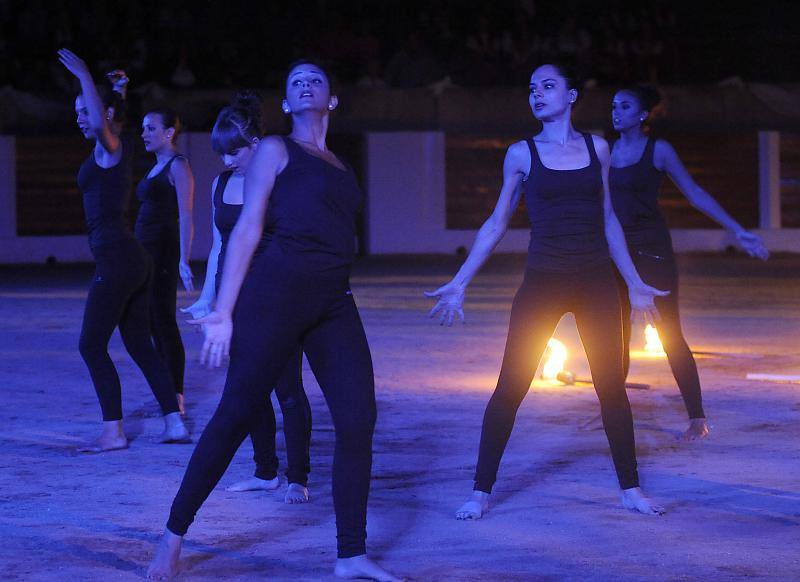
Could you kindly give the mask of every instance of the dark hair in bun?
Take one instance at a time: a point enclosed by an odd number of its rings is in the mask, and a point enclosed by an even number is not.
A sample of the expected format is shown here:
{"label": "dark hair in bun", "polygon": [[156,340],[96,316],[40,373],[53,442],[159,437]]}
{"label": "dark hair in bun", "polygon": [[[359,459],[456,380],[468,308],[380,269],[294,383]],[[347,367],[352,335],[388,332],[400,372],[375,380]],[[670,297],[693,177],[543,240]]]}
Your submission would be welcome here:
{"label": "dark hair in bun", "polygon": [[637,84],[624,87],[620,90],[632,94],[639,103],[642,110],[652,113],[657,110],[662,101],[661,93],[654,87],[650,85]]}
{"label": "dark hair in bun", "polygon": [[212,147],[217,154],[222,155],[252,145],[254,139],[259,139],[263,136],[262,121],[262,104],[260,96],[252,91],[242,91],[235,94],[230,104],[221,110],[214,125],[211,136]]}

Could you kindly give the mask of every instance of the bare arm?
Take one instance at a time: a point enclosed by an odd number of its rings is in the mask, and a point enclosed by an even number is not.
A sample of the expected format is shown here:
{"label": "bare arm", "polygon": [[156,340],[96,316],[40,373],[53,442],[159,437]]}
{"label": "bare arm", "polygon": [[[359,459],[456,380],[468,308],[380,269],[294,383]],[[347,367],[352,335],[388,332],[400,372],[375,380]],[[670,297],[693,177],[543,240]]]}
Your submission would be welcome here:
{"label": "bare arm", "polygon": [[225,256],[222,278],[215,308],[209,315],[189,322],[202,325],[205,336],[205,340],[201,351],[200,360],[218,367],[229,353],[232,330],[232,312],[255,250],[262,235],[266,210],[276,177],[288,163],[288,155],[281,138],[270,136],[260,142],[246,173],[244,187],[244,202],[241,214],[231,234]]}
{"label": "bare arm", "polygon": [[211,221],[212,237],[212,245],[208,256],[204,282],[201,292],[196,302],[192,305],[186,308],[180,310],[186,313],[191,313],[194,318],[198,318],[206,315],[211,311],[210,307],[216,296],[216,291],[215,286],[219,252],[220,252],[222,244],[221,235],[215,224],[215,210],[213,202],[213,198],[219,178],[218,177],[213,180],[211,187],[212,197],[212,203],[211,207],[212,211]]}
{"label": "bare arm", "polygon": [[656,289],[644,283],[632,262],[622,228],[614,212],[608,185],[608,176],[610,164],[610,152],[607,142],[600,137],[592,136],[601,168],[603,191],[604,226],[610,254],[619,271],[626,283],[633,312],[638,312],[643,314],[646,320],[654,322],[659,318],[654,303],[654,296],[668,296],[669,292]]}
{"label": "bare arm", "polygon": [[176,189],[179,214],[179,231],[180,249],[179,272],[185,287],[188,291],[193,290],[192,273],[189,264],[191,248],[193,237],[193,223],[194,179],[189,162],[181,157],[173,161],[170,167],[170,177]]}
{"label": "bare arm", "polygon": [[226,253],[222,278],[217,302],[216,311],[227,315],[231,314],[250,262],[263,232],[265,213],[276,177],[287,163],[288,155],[282,141],[276,137],[268,137],[261,141],[248,167],[244,185],[244,202],[241,214],[231,234]]}
{"label": "bare arm", "polygon": [[120,139],[111,131],[108,121],[105,107],[98,93],[90,72],[85,62],[72,52],[67,49],[58,50],[59,61],[80,81],[81,90],[87,110],[90,124],[102,148],[109,154],[115,154],[120,148]]}
{"label": "bare arm", "polygon": [[712,196],[696,183],[683,164],[674,148],[667,142],[659,139],[656,143],[655,156],[655,164],[665,172],[693,206],[732,233],[741,247],[751,256],[763,259],[768,258],[769,253],[759,236],[746,230],[732,217],[721,206]]}
{"label": "bare arm", "polygon": [[525,142],[517,142],[508,148],[503,167],[503,182],[496,205],[492,213],[479,229],[474,243],[466,260],[450,282],[434,291],[424,293],[430,297],[438,297],[439,301],[431,312],[431,316],[442,310],[441,323],[451,324],[455,314],[463,320],[463,312],[461,307],[466,289],[472,279],[486,261],[506,233],[510,220],[519,203],[521,196],[521,183],[530,166],[530,154]]}

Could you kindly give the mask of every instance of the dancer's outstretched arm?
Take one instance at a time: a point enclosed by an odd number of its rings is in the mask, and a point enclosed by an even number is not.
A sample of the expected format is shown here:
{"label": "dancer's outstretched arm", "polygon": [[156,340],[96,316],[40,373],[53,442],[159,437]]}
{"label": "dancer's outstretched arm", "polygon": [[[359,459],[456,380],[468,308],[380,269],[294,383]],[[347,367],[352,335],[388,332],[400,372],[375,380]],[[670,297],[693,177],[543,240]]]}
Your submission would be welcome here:
{"label": "dancer's outstretched arm", "polygon": [[696,183],[683,164],[674,148],[664,140],[658,140],[656,144],[655,159],[656,166],[662,168],[691,204],[700,211],[732,233],[735,237],[740,247],[752,257],[766,260],[770,253],[759,236],[746,230],[732,217],[721,206],[712,196]]}
{"label": "dancer's outstretched arm", "polygon": [[658,319],[658,313],[654,303],[654,297],[668,295],[670,291],[663,291],[647,285],[640,277],[631,259],[627,246],[623,230],[614,212],[608,185],[608,176],[610,164],[610,151],[606,140],[597,136],[592,136],[596,152],[601,165],[603,190],[605,230],[611,256],[627,285],[633,316],[640,314],[650,323],[655,323]]}
{"label": "dancer's outstretched arm", "polygon": [[426,291],[425,295],[439,300],[430,313],[430,318],[440,312],[440,324],[451,326],[457,315],[464,322],[463,302],[466,289],[472,279],[486,261],[505,234],[511,218],[519,203],[521,195],[520,185],[530,166],[530,154],[526,143],[522,141],[509,146],[505,159],[503,170],[503,182],[495,209],[479,230],[474,243],[466,260],[452,280],[434,291]]}

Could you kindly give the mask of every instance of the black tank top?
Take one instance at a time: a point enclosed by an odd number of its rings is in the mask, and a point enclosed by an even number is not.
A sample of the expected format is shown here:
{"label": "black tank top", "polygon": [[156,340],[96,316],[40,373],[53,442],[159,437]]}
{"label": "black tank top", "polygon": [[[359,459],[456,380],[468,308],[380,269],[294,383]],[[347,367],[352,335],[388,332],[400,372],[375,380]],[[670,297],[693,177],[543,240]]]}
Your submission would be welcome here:
{"label": "black tank top", "polygon": [[136,238],[142,241],[154,241],[169,237],[177,238],[179,214],[176,189],[169,179],[169,169],[176,158],[184,157],[176,153],[152,179],[146,176],[139,182],[136,191],[137,196],[141,204],[137,218],[135,229]]}
{"label": "black tank top", "polygon": [[127,153],[128,147],[121,145],[123,149],[120,161],[112,168],[102,168],[96,162],[93,149],[91,154],[80,167],[77,178],[78,185],[83,195],[83,205],[88,231],[90,249],[127,239],[132,238],[125,216],[131,187],[130,157]]}
{"label": "black tank top", "polygon": [[307,152],[292,139],[284,136],[283,140],[289,156],[288,165],[277,176],[269,202],[260,249],[276,246],[285,254],[291,256],[299,270],[325,270],[346,266],[352,263],[355,253],[356,221],[366,200],[349,165],[343,170]]}
{"label": "black tank top", "polygon": [[223,199],[224,191],[229,180],[233,173],[232,171],[226,171],[219,175],[213,196],[214,212],[214,223],[221,236],[221,246],[218,258],[216,279],[218,288],[223,269],[224,257],[230,235],[242,211],[242,204],[226,204]]}
{"label": "black tank top", "polygon": [[666,252],[672,248],[669,230],[658,205],[658,196],[664,173],[655,167],[654,160],[655,139],[649,138],[638,163],[619,168],[611,167],[609,173],[609,187],[614,210],[623,228],[630,249]]}
{"label": "black tank top", "polygon": [[610,259],[605,231],[601,166],[596,154],[591,135],[583,133],[590,158],[589,166],[573,170],[553,170],[544,166],[539,156],[534,140],[530,137],[527,141],[531,157],[531,167],[525,188],[525,199],[531,225],[531,236],[528,255],[528,267],[539,270],[558,272],[574,272]]}

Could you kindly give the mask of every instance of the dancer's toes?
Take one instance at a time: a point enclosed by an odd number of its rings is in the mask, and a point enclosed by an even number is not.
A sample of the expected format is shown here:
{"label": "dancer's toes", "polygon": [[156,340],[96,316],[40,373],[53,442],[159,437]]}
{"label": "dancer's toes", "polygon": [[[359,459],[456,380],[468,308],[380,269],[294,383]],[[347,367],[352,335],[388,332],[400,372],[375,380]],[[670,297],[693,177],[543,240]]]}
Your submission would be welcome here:
{"label": "dancer's toes", "polygon": [[99,440],[93,443],[80,447],[77,449],[79,453],[95,454],[119,450],[124,450],[128,448],[128,442],[126,438],[110,441],[112,442]]}
{"label": "dancer's toes", "polygon": [[298,483],[289,483],[285,496],[285,503],[290,504],[300,504],[309,502],[310,498],[308,488]]}
{"label": "dancer's toes", "polygon": [[250,478],[239,481],[227,487],[226,490],[232,492],[261,491],[271,491],[277,489],[281,483],[278,477],[269,480],[265,480],[254,476]]}
{"label": "dancer's toes", "polygon": [[488,502],[489,494],[479,491],[473,491],[472,498],[462,505],[456,513],[456,519],[461,520],[476,520],[481,518],[488,510]]}
{"label": "dancer's toes", "polygon": [[369,579],[381,582],[403,582],[403,579],[392,575],[364,554],[350,558],[337,559],[334,574],[338,578],[357,579]]}
{"label": "dancer's toes", "polygon": [[178,573],[178,567],[182,541],[182,537],[178,536],[167,530],[162,537],[155,554],[147,569],[146,578],[152,580],[172,580]]}
{"label": "dancer's toes", "polygon": [[99,437],[94,441],[78,448],[78,452],[85,453],[100,453],[118,450],[128,449],[128,440],[122,429],[122,422],[121,421],[104,421],[103,425],[103,429]]}
{"label": "dancer's toes", "polygon": [[690,441],[705,438],[709,435],[709,429],[707,421],[705,418],[695,418],[690,420],[690,424],[686,431],[682,435],[682,439],[685,441]]}
{"label": "dancer's toes", "polygon": [[640,487],[626,489],[622,491],[622,498],[623,506],[627,509],[637,511],[643,514],[650,515],[662,515],[666,513],[665,508],[654,503],[644,495]]}
{"label": "dancer's toes", "polygon": [[192,442],[189,433],[182,420],[179,412],[164,415],[165,428],[158,440],[159,443],[168,444],[187,444]]}

